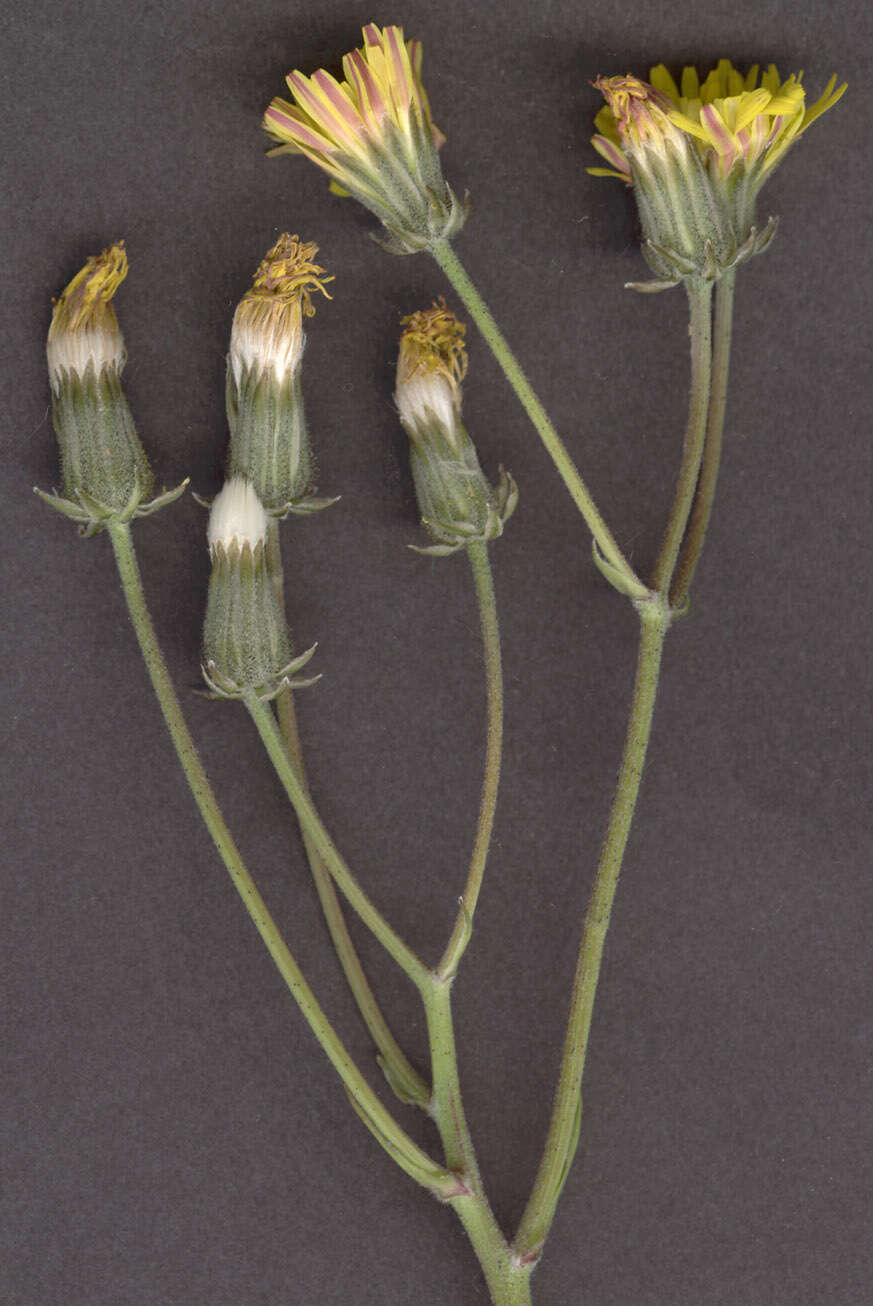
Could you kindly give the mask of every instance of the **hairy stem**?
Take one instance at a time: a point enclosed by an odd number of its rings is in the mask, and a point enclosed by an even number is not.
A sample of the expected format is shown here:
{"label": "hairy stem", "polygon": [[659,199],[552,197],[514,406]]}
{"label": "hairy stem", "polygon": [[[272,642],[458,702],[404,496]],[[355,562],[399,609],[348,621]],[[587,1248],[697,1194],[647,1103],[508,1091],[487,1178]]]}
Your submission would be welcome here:
{"label": "hairy stem", "polygon": [[430,990],[423,993],[431,1052],[433,1088],[430,1112],[440,1132],[447,1167],[466,1191],[451,1202],[469,1237],[486,1279],[494,1306],[519,1306],[530,1302],[529,1276],[533,1267],[522,1263],[513,1254],[498,1225],[485,1195],[462,1102],[451,1007],[451,984],[434,972]]}
{"label": "hairy stem", "polygon": [[[430,1096],[430,1088],[410,1063],[394,1037],[374,995],[351,937],[331,875],[310,833],[301,825],[301,833],[312,875],[329,933],[350,989],[378,1051],[378,1059],[388,1080],[400,1098],[426,1109]],[[308,788],[292,689],[286,688],[276,699],[276,710],[288,757],[304,790],[308,793]],[[268,566],[284,614],[284,582],[278,521],[270,520],[266,545]]]}
{"label": "hairy stem", "polygon": [[717,283],[715,302],[711,391],[704,449],[695,501],[687,534],[671,589],[671,603],[674,608],[681,608],[687,599],[704,544],[712,510],[720,467],[730,361],[735,279],[735,270],[731,269]]}
{"label": "hairy stem", "polygon": [[690,315],[689,328],[691,352],[691,381],[688,419],[682,457],[675,493],[661,547],[652,577],[652,588],[664,595],[668,591],[689,517],[699,475],[706,431],[710,391],[711,359],[711,314],[712,282],[696,278],[686,281]]}
{"label": "hairy stem", "polygon": [[493,582],[486,543],[477,541],[467,547],[478,601],[484,653],[487,705],[486,757],[477,829],[466,883],[458,916],[443,956],[437,968],[437,973],[446,978],[453,974],[469,939],[486,865],[494,821],[500,778],[503,734],[503,687],[499,627]]}
{"label": "hairy stem", "polygon": [[620,572],[635,597],[644,598],[647,591],[620,550],[566,448],[484,301],[448,241],[437,241],[430,251],[470,313],[541,438],[569,492],[605,558]]}
{"label": "hairy stem", "polygon": [[337,850],[289,759],[274,716],[268,704],[259,699],[252,690],[244,694],[244,701],[302,826],[310,836],[334,879],[349,903],[383,946],[420,990],[428,986],[430,971],[390,925],[370,900]]}
{"label": "hairy stem", "polygon": [[399,1165],[438,1196],[450,1197],[457,1187],[452,1177],[421,1150],[392,1117],[362,1075],[313,994],[258,891],[227,826],[188,729],[151,621],[128,524],[112,521],[108,528],[128,609],[153,686],[190,789],[222,860],[255,926],[302,1013],[356,1105],[390,1145]]}
{"label": "hairy stem", "polygon": [[569,1019],[550,1126],[541,1164],[513,1245],[519,1258],[535,1259],[540,1255],[577,1145],[582,1079],[594,1003],[607,931],[623,858],[638,797],[654,712],[663,643],[670,619],[669,607],[660,599],[637,605],[641,620],[641,634],[631,711],[617,787],[585,920],[573,987]]}

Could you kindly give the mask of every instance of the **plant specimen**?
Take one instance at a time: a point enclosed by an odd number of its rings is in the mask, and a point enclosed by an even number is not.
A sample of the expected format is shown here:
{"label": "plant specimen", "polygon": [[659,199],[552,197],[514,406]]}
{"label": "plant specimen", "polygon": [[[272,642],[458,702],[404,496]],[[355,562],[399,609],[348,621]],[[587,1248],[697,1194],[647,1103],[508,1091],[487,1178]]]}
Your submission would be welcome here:
{"label": "plant specimen", "polygon": [[[345,56],[341,83],[324,70],[287,77],[294,103],[275,99],[264,116],[277,153],[304,154],[329,175],[333,191],[359,200],[381,221],[380,245],[393,254],[428,253],[436,260],[502,367],[591,533],[596,567],[640,618],[639,654],[624,753],[582,935],[552,1115],[538,1173],[517,1230],[501,1231],[487,1199],[464,1111],[450,1001],[473,930],[498,798],[503,730],[503,693],[497,608],[488,552],[515,510],[519,490],[508,472],[489,483],[461,414],[466,368],[465,327],[441,298],[403,319],[394,400],[405,431],[421,518],[431,541],[419,550],[437,558],[466,552],[479,607],[487,693],[487,737],[479,819],[455,925],[435,961],[420,958],[379,910],[327,831],[307,784],[293,694],[313,682],[308,669],[315,650],[293,650],[286,622],[280,531],[284,519],[315,514],[335,501],[317,497],[303,401],[304,323],[331,282],[312,244],[286,233],[268,250],[234,316],[228,357],[226,398],[230,439],[226,484],[209,507],[208,542],[212,566],[203,637],[203,672],[208,695],[244,705],[294,809],[330,935],[387,1079],[402,1105],[390,1110],[353,1060],[309,987],[232,839],[197,754],[152,628],[133,547],[131,522],[177,499],[185,485],[152,499],[153,477],[120,385],[126,353],[112,303],[128,267],[121,242],[88,261],[57,301],[47,344],[54,417],[61,450],[63,493],[42,497],[89,535],[108,532],[139,643],[187,780],[225,866],[290,991],[345,1087],[350,1103],[385,1151],[409,1176],[458,1215],[478,1256],[495,1306],[522,1306],[531,1300],[531,1275],[541,1256],[580,1136],[582,1075],[610,913],[643,773],[666,634],[686,610],[713,505],[724,425],[736,270],[770,245],[776,222],[759,227],[756,206],[761,185],[810,124],[844,93],[834,78],[809,108],[799,74],[782,81],[775,67],[741,74],[725,59],[701,82],[694,68],[684,68],[679,85],[662,64],[645,81],[631,75],[597,78],[605,99],[593,144],[609,167],[590,169],[632,186],[642,226],[643,252],[655,279],[632,284],[646,294],[684,285],[689,307],[691,374],[688,425],[673,499],[652,575],[640,576],[606,524],[572,458],[451,245],[469,212],[442,175],[437,130],[421,78],[421,47],[396,27],[364,28],[363,46]],[[429,1033],[430,1065],[426,1074],[409,1060],[371,989],[346,924],[344,898],[420,994]],[[414,1142],[402,1120],[406,1106],[427,1112],[441,1136],[440,1159]]]}

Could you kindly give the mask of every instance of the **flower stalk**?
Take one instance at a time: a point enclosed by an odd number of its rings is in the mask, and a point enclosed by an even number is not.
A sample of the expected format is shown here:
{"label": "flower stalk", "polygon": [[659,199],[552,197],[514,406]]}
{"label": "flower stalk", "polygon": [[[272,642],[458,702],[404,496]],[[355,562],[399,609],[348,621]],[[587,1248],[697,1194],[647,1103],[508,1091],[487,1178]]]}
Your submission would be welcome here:
{"label": "flower stalk", "polygon": [[467,546],[478,603],[483,643],[487,703],[486,754],[477,828],[465,886],[453,931],[435,973],[446,981],[453,977],[472,934],[475,913],[484,877],[495,817],[500,778],[503,740],[503,682],[498,615],[487,545],[483,542],[474,542]]}
{"label": "flower stalk", "polygon": [[543,1155],[534,1186],[512,1245],[516,1254],[522,1261],[536,1261],[541,1254],[578,1143],[582,1078],[601,963],[619,876],[639,793],[650,736],[657,692],[664,640],[671,620],[670,607],[659,597],[637,605],[641,629],[632,705],[616,791],[586,916],[573,986],[569,1017],[551,1121]]}
{"label": "flower stalk", "polygon": [[[344,974],[362,1017],[377,1049],[377,1059],[389,1083],[400,1100],[427,1110],[432,1090],[406,1056],[393,1034],[373,992],[350,934],[331,874],[309,831],[301,824],[301,835],[325,921]],[[275,698],[275,708],[288,757],[305,792],[309,792],[296,715],[293,690],[287,685]],[[267,543],[268,565],[283,616],[285,612],[283,571],[279,521],[273,520],[268,524]]]}
{"label": "flower stalk", "polygon": [[302,826],[306,830],[344,896],[373,934],[420,991],[428,984],[429,970],[371,902],[335,846],[289,758],[275,718],[268,706],[254,689],[248,689],[243,696],[243,700]]}
{"label": "flower stalk", "polygon": [[712,282],[694,278],[686,282],[689,305],[689,328],[691,359],[691,378],[689,411],[680,469],[667,525],[652,577],[652,589],[665,596],[668,591],[692,507],[702,460],[709,408],[712,354],[711,333],[711,314]]}
{"label": "flower stalk", "polygon": [[[146,666],[188,784],[219,854],[251,918],[294,999],[345,1086],[356,1108],[370,1120],[390,1145],[395,1159],[413,1178],[442,1200],[447,1200],[458,1190],[454,1177],[431,1159],[400,1127],[367,1083],[321,1008],[267,908],[225,822],[187,726],[151,621],[128,524],[114,521],[108,527],[124,595]],[[269,713],[269,707],[250,690],[260,710]]]}
{"label": "flower stalk", "polygon": [[483,299],[449,243],[444,241],[435,244],[430,252],[452,285],[475,322],[538,433],[567,489],[585,521],[603,555],[624,579],[632,595],[641,598],[647,596],[647,588],[636,575],[615,541],[565,446]]}
{"label": "flower stalk", "polygon": [[720,279],[716,286],[713,337],[711,391],[703,455],[692,514],[670,593],[671,604],[674,610],[682,610],[686,603],[704,544],[713,506],[721,459],[730,361],[735,281],[735,271],[731,270]]}

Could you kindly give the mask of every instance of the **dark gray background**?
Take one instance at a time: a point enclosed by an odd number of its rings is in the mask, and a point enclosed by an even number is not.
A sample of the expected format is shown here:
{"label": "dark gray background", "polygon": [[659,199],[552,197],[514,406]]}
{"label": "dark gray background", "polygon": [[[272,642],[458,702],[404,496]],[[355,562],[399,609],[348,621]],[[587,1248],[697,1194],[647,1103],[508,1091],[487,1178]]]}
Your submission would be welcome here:
{"label": "dark gray background", "polygon": [[[359,1123],[273,968],[200,825],[145,679],[104,537],[85,543],[29,494],[58,481],[42,349],[52,299],[89,254],[125,236],[132,270],[117,302],[130,354],[126,391],[161,481],[216,492],[225,444],[222,368],[233,306],[280,229],[317,241],[336,284],[311,325],[304,381],[323,493],[344,495],[339,507],[285,527],[289,597],[298,648],[318,639],[322,683],[299,703],[313,785],[326,821],[374,899],[409,940],[434,959],[448,931],[471,839],[481,764],[483,708],[475,607],[464,560],[426,561],[405,548],[420,536],[391,389],[398,318],[447,289],[428,258],[390,258],[368,242],[369,219],[301,160],[266,160],[258,117],[290,67],[335,66],[366,20],[401,21],[425,43],[425,74],[452,184],[473,193],[473,217],[458,243],[623,544],[642,569],[652,563],[678,460],[687,382],[685,309],[680,291],[646,300],[621,289],[644,272],[624,188],[587,175],[595,74],[730,57],[802,68],[814,96],[833,70],[850,80],[849,96],[812,130],[767,187],[761,209],[783,219],[773,250],[741,273],[724,479],[691,617],[671,634],[649,768],[609,940],[586,1077],[583,1143],[534,1289],[537,1306],[723,1306],[870,1302],[873,1177],[870,769],[870,9],[740,0],[725,10],[662,4],[408,2],[384,11],[344,3],[45,3],[7,7],[4,88],[4,679],[7,780],[4,940],[5,1205],[0,1297],[11,1306],[484,1305],[487,1294],[457,1222],[392,1166]],[[505,785],[476,935],[455,988],[465,1096],[494,1208],[508,1226],[519,1218],[544,1136],[579,928],[619,756],[635,654],[635,617],[595,574],[583,525],[483,344],[472,334],[465,410],[489,471],[505,462],[522,487],[519,514],[493,553],[504,630],[508,720]],[[290,812],[242,710],[194,697],[207,561],[203,513],[189,498],[135,529],[153,614],[227,816],[312,983],[359,1059],[379,1078],[325,937]],[[355,926],[396,1029],[421,1060],[425,1036],[414,993]],[[427,1122],[409,1115],[409,1129],[435,1147]]]}

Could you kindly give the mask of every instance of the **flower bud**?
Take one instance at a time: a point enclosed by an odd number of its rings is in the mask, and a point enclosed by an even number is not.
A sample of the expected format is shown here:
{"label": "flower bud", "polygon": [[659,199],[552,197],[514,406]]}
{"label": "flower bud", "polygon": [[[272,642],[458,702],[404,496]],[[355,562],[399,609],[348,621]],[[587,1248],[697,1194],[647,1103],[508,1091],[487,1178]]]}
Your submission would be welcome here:
{"label": "flower bud", "polygon": [[268,517],[252,485],[238,475],[228,481],[212,503],[207,534],[212,565],[203,635],[203,674],[213,697],[240,698],[246,691],[254,691],[259,698],[271,699],[288,685],[308,683],[289,679],[309,659],[314,648],[299,658],[293,659],[282,607],[267,565],[266,548]]}
{"label": "flower bud", "polygon": [[57,511],[80,522],[84,533],[91,535],[110,520],[126,521],[151,512],[178,497],[186,483],[144,504],[153,487],[153,477],[119,380],[127,355],[111,300],[128,271],[128,260],[121,241],[88,260],[56,301],[47,341],[47,360],[52,393],[53,422],[60,447],[64,496],[36,492]]}
{"label": "flower bud", "polygon": [[47,357],[52,393],[53,420],[61,452],[63,489],[67,498],[74,503],[82,492],[109,510],[122,511],[135,491],[144,499],[152,488],[153,478],[119,380],[127,356],[111,299],[129,270],[122,241],[89,259],[56,301],[47,342]]}
{"label": "flower bud", "polygon": [[776,230],[774,218],[760,232],[756,225],[756,202],[761,186],[790,146],[813,121],[836,102],[847,88],[832,78],[819,100],[807,109],[800,73],[782,82],[773,64],[761,78],[756,64],[744,78],[726,59],[701,84],[693,66],[683,69],[680,88],[663,64],[651,69],[649,84],[633,76],[600,78],[595,82],[608,102],[595,119],[598,133],[591,142],[611,167],[588,170],[598,175],[614,175],[634,186],[645,242],[642,250],[652,269],[665,281],[636,287],[656,290],[689,276],[713,279],[765,249]]}
{"label": "flower bud", "polygon": [[296,104],[275,98],[265,112],[264,128],[280,145],[272,153],[298,153],[306,155],[330,176],[332,191],[356,198],[380,219],[390,234],[383,246],[393,253],[413,253],[454,235],[465,223],[469,204],[459,200],[443,178],[438,152],[444,138],[432,121],[428,99],[421,80],[421,44],[416,41],[406,41],[401,27],[369,24],[363,29],[364,46],[343,57],[344,82],[338,82],[323,68],[308,77],[295,70],[286,79]]}
{"label": "flower bud", "polygon": [[502,472],[498,488],[493,488],[483,474],[474,445],[461,421],[461,382],[466,372],[465,329],[441,301],[404,319],[398,359],[395,398],[402,423],[410,440],[410,457],[418,502],[425,527],[438,544],[425,551],[445,555],[475,540],[487,540],[500,535],[517,502],[517,490],[510,476]]}
{"label": "flower bud", "polygon": [[226,398],[231,437],[227,475],[244,477],[251,481],[268,512],[279,517],[290,511],[310,511],[325,504],[311,497],[314,464],[306,427],[300,378],[304,342],[303,317],[315,314],[310,295],[316,289],[327,296],[325,281],[331,280],[313,260],[318,248],[314,243],[302,244],[297,236],[282,235],[260,264],[252,286],[240,302],[234,316],[228,360]]}

